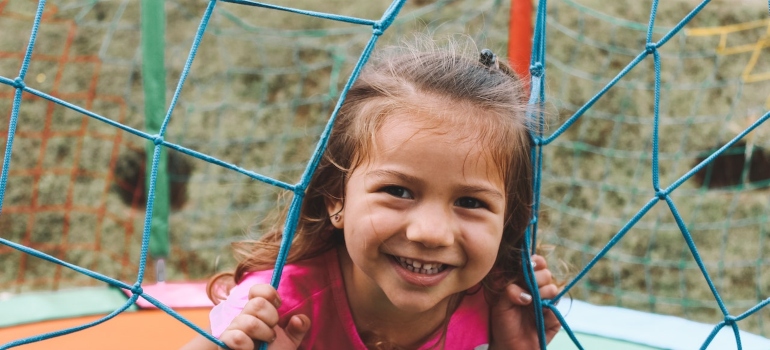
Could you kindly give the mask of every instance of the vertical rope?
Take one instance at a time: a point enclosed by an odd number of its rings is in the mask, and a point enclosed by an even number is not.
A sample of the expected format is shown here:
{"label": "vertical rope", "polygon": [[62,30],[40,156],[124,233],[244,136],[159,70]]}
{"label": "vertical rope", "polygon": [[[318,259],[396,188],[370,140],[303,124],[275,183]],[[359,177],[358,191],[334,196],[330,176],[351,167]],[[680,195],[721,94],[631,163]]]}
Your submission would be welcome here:
{"label": "vertical rope", "polygon": [[11,115],[9,122],[8,133],[5,152],[3,160],[2,171],[0,175],[0,213],[2,213],[2,207],[4,200],[12,152],[13,143],[18,121],[19,111],[22,99],[22,93],[26,88],[24,81],[29,65],[36,40],[39,27],[45,5],[45,0],[40,0],[36,12],[29,41],[27,46],[18,77],[12,81],[12,86],[16,89],[14,97]]}
{"label": "vertical rope", "polygon": [[540,199],[540,191],[542,168],[542,152],[545,121],[544,120],[545,94],[545,57],[547,0],[539,0],[537,9],[530,68],[530,93],[528,113],[528,117],[531,128],[532,151],[531,158],[533,170],[533,216],[525,235],[525,248],[522,253],[525,281],[533,298],[532,306],[534,310],[540,348],[546,350],[546,338],[543,306],[530,258],[535,252],[537,244],[537,234]]}

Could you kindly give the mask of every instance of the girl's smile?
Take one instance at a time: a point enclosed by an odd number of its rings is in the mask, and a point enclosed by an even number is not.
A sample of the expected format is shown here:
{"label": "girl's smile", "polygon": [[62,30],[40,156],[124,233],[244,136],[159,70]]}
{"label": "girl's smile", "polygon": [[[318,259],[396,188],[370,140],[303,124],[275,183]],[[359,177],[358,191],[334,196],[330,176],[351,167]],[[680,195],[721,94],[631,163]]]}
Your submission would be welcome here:
{"label": "girl's smile", "polygon": [[421,263],[420,261],[401,257],[392,256],[393,264],[397,265],[394,268],[399,275],[407,282],[418,286],[429,287],[437,285],[451,272],[452,268],[448,265],[440,263]]}
{"label": "girl's smile", "polygon": [[505,189],[499,170],[484,149],[483,142],[471,136],[474,131],[464,129],[454,121],[464,118],[482,118],[484,111],[457,103],[449,103],[419,94],[421,106],[430,105],[435,107],[421,112],[392,112],[376,132],[373,143],[347,180],[344,202],[327,203],[330,214],[341,211],[342,220],[333,224],[344,231],[346,250],[341,258],[346,287],[354,314],[361,310],[411,317],[425,313],[444,316],[449,298],[478,284],[493,266],[502,237],[505,207]]}

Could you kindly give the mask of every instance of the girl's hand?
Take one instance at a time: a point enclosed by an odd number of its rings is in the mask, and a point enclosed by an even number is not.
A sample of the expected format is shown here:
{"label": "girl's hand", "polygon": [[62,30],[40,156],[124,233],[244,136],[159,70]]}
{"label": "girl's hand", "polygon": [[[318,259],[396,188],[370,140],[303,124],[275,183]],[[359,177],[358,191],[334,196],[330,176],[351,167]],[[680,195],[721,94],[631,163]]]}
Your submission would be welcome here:
{"label": "girl's hand", "polygon": [[[491,309],[491,323],[492,331],[490,349],[518,349],[529,350],[540,349],[534,311],[530,305],[532,301],[531,295],[523,288],[514,284],[510,284],[498,301]],[[531,259],[535,266],[535,275],[541,298],[550,299],[558,295],[559,289],[553,281],[551,272],[547,268],[547,264],[543,256],[533,255]],[[546,344],[550,342],[561,328],[559,321],[550,309],[543,309],[546,337]]]}
{"label": "girl's hand", "polygon": [[311,325],[308,317],[304,315],[293,315],[284,329],[277,325],[279,319],[278,310],[281,302],[276,290],[270,284],[260,284],[252,286],[249,290],[249,300],[239,315],[235,317],[228,327],[218,338],[233,350],[255,350],[259,342],[268,342],[270,350],[292,350],[297,349]]}

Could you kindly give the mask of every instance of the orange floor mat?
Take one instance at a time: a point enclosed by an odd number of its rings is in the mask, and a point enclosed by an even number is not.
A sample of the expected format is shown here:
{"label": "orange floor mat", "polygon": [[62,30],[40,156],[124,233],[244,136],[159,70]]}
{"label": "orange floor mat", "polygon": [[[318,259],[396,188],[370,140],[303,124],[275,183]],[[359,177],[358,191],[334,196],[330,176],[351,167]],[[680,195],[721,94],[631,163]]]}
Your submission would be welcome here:
{"label": "orange floor mat", "polygon": [[[142,310],[134,312],[125,312],[106,322],[91,328],[71,334],[13,348],[21,350],[48,350],[52,349],[73,350],[89,349],[128,350],[142,349],[153,350],[177,349],[186,343],[197,333],[161,310]],[[83,317],[41,322],[6,328],[0,328],[0,346],[14,340],[80,325],[99,319],[98,316]],[[204,328],[208,327],[208,316],[210,308],[204,309],[194,309],[176,310],[183,316],[200,327]]]}

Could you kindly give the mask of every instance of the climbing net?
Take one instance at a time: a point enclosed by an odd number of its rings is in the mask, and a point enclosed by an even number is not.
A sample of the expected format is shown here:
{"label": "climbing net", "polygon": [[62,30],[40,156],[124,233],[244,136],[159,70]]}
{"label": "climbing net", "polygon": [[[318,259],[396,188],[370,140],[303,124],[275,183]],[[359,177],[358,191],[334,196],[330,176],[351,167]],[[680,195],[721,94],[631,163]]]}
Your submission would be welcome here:
{"label": "climbing net", "polygon": [[[300,176],[347,79],[372,32],[360,26],[225,2],[215,7],[193,65],[182,90],[164,139],[237,166],[283,181],[296,181]],[[147,171],[152,162],[153,147],[147,140],[35,95],[26,94],[20,110],[0,227],[2,237],[83,267],[126,281],[136,278],[147,197]],[[165,45],[148,55],[160,59],[162,71],[145,74],[143,56],[149,51],[140,47],[140,1],[47,0],[25,85],[149,134],[145,115],[157,117],[159,128],[169,104],[156,102],[156,112],[145,112],[149,98],[143,88],[147,80],[161,80],[159,94],[171,97],[184,66],[186,57],[207,2],[196,0],[165,0],[167,28]],[[168,148],[165,165],[159,165],[159,176],[168,176],[166,281],[194,281],[204,279],[234,263],[229,243],[243,239],[246,227],[275,222],[269,215],[286,203],[281,188],[265,185],[239,173]],[[387,45],[415,32],[474,33],[474,40],[498,48],[505,48],[505,33],[489,29],[507,26],[504,1],[442,1],[409,3],[378,43]],[[16,294],[100,285],[99,281],[79,273],[0,245],[0,263],[12,272],[0,275],[0,291]],[[0,40],[0,76],[15,77],[25,54],[26,43],[35,15],[37,0],[0,0],[0,32],[7,33]],[[15,90],[0,83],[0,137],[4,142]],[[383,0],[366,8],[341,1],[340,11],[376,19],[388,5]],[[333,5],[304,0],[308,8],[321,9]],[[161,210],[163,195],[155,197],[154,214]],[[148,269],[147,282],[156,281],[155,269]],[[151,238],[164,235],[161,229],[151,228]],[[154,266],[153,248],[159,245],[152,241],[150,264]],[[262,227],[254,227],[250,232],[263,232]]]}
{"label": "climbing net", "polygon": [[[762,129],[754,131],[770,117],[764,104],[768,90],[743,77],[758,76],[756,62],[750,53],[765,47],[764,25],[716,27],[707,29],[685,29],[708,4],[707,0],[690,7],[669,26],[656,26],[659,4],[653,0],[646,23],[623,20],[567,0],[552,4],[548,18],[542,11],[538,14],[532,72],[532,101],[547,110],[546,91],[563,119],[556,122],[552,131],[541,128],[534,139],[538,149],[532,157],[540,169],[536,177],[538,217],[534,219],[529,233],[535,242],[538,230],[545,241],[558,245],[568,262],[579,268],[558,298],[543,303],[558,314],[554,304],[568,293],[594,302],[682,315],[716,324],[701,346],[706,348],[723,327],[731,328],[740,349],[738,321],[754,331],[763,327],[760,311],[768,302],[764,274],[768,176],[764,174]],[[739,59],[724,56],[727,52],[746,54]],[[754,72],[733,77],[728,71]],[[549,42],[559,41],[546,49],[546,28]],[[541,114],[542,125],[549,124],[547,117]],[[759,27],[759,32],[737,33]]]}
{"label": "climbing net", "polygon": [[183,87],[190,70],[217,1],[210,1],[205,10],[180,76],[169,107],[157,134],[150,134],[108,118],[66,101],[28,86],[25,82],[45,7],[45,0],[41,0],[38,4],[28,45],[17,78],[0,77],[0,83],[13,87],[15,91],[9,125],[6,149],[0,181],[0,197],[4,197],[15,135],[23,93],[34,95],[88,116],[99,121],[153,142],[153,158],[146,202],[146,211],[142,235],[137,277],[135,284],[129,284],[109,276],[86,269],[35,249],[1,238],[0,243],[32,256],[66,267],[100,281],[131,291],[132,295],[122,307],[96,321],[77,327],[18,340],[1,346],[7,348],[78,331],[105,322],[129,308],[140,296],[221,346],[226,346],[153,297],[143,292],[142,287],[148,255],[156,181],[162,148],[166,147],[242,174],[254,179],[293,193],[278,259],[272,284],[277,287],[294,232],[304,192],[326,146],[326,142],[337,113],[348,89],[354,81],[371,53],[377,40],[392,23],[405,1],[394,1],[385,11],[380,20],[373,20],[290,8],[241,0],[225,1],[236,4],[278,10],[324,19],[372,27],[372,33],[340,94],[339,98],[323,131],[311,158],[303,172],[299,183],[291,184],[254,172],[194,150],[165,140],[166,131]]}
{"label": "climbing net", "polygon": [[[13,97],[9,122],[7,143],[0,185],[0,197],[5,196],[13,159],[15,167],[24,162],[25,157],[14,154],[15,137],[38,128],[50,132],[51,126],[37,126],[33,120],[25,121],[25,116],[20,113],[23,99],[26,105],[47,101],[62,107],[70,113],[80,114],[98,122],[99,127],[87,126],[88,134],[93,139],[114,142],[114,129],[128,136],[150,141],[154,144],[150,149],[153,156],[148,194],[145,199],[132,197],[130,201],[141,202],[146,209],[144,217],[138,216],[144,224],[134,225],[132,220],[122,221],[113,217],[113,224],[137,231],[139,249],[129,250],[117,253],[119,257],[138,257],[138,261],[128,266],[138,273],[134,284],[122,282],[128,275],[117,278],[118,273],[104,272],[99,273],[71,263],[71,257],[49,252],[44,249],[33,249],[31,240],[0,238],[0,242],[22,256],[34,257],[61,266],[77,275],[87,276],[88,280],[105,282],[132,291],[132,296],[123,307],[95,322],[71,329],[27,339],[23,339],[1,346],[7,348],[80,330],[103,322],[122,312],[141,296],[194,329],[202,331],[141,290],[141,284],[145,277],[150,231],[150,222],[155,200],[155,176],[158,172],[161,150],[165,148],[190,156],[223,171],[210,174],[211,179],[232,174],[245,178],[259,181],[293,193],[289,206],[285,238],[273,283],[277,285],[297,216],[306,183],[313,171],[322,152],[329,129],[333,123],[336,109],[344,98],[345,92],[370,53],[377,38],[392,24],[404,1],[396,1],[385,11],[385,15],[377,21],[293,9],[238,0],[224,0],[219,2],[211,1],[205,9],[190,50],[178,73],[179,82],[173,94],[171,104],[166,113],[160,133],[153,134],[142,131],[140,127],[125,121],[125,100],[112,96],[99,99],[93,99],[95,87],[91,87],[91,93],[66,95],[67,92],[47,93],[40,89],[33,88],[28,75],[29,66],[37,61],[46,61],[52,58],[33,54],[39,30],[44,30],[46,2],[40,1],[35,12],[30,39],[25,53],[20,57],[22,64],[16,79],[0,75],[0,87],[4,86],[11,88]],[[530,243],[539,240],[538,233],[545,239],[580,252],[580,258],[572,263],[583,268],[570,281],[563,293],[553,301],[541,301],[536,295],[536,301],[560,314],[554,307],[554,303],[568,292],[577,293],[577,288],[594,292],[616,295],[625,288],[622,282],[627,276],[625,268],[612,270],[606,275],[612,276],[612,283],[604,285],[591,278],[591,271],[600,270],[606,262],[620,262],[644,263],[645,278],[652,281],[656,277],[655,252],[651,247],[655,245],[670,244],[675,238],[663,235],[664,230],[655,230],[653,236],[659,242],[654,244],[648,241],[649,251],[633,256],[612,253],[623,250],[625,242],[631,241],[635,230],[648,224],[645,220],[657,209],[658,218],[667,217],[671,220],[657,219],[650,223],[651,227],[664,228],[672,224],[684,246],[676,260],[663,261],[667,264],[692,265],[699,275],[701,284],[707,284],[712,304],[716,304],[722,319],[715,327],[711,337],[704,340],[704,348],[721,328],[728,326],[736,331],[736,341],[740,344],[737,322],[744,320],[766,305],[767,301],[754,302],[737,314],[731,313],[723,300],[724,290],[720,285],[722,273],[718,272],[720,280],[713,281],[707,264],[696,249],[698,237],[690,234],[701,227],[687,224],[682,215],[681,200],[675,197],[675,192],[700,193],[687,187],[688,179],[704,174],[704,179],[715,176],[703,172],[709,164],[716,163],[721,155],[726,154],[736,145],[768,118],[768,114],[759,114],[756,119],[718,148],[692,158],[701,158],[693,169],[674,175],[680,168],[666,169],[667,162],[681,161],[685,156],[668,158],[664,156],[667,145],[664,138],[659,137],[661,128],[693,125],[699,120],[685,119],[672,122],[669,114],[661,114],[661,101],[666,107],[666,96],[673,94],[666,82],[679,76],[668,76],[662,67],[667,58],[665,49],[673,44],[671,39],[683,31],[684,26],[705,6],[708,1],[699,4],[676,25],[660,33],[660,28],[654,26],[658,2],[653,1],[649,22],[646,26],[646,37],[638,48],[627,48],[635,54],[619,68],[620,73],[613,77],[604,77],[594,74],[589,77],[599,91],[596,95],[587,97],[588,102],[565,99],[555,102],[561,110],[573,110],[563,123],[559,124],[552,133],[540,128],[534,138],[536,144],[533,159],[538,168],[535,185],[538,193],[543,193],[536,200],[536,208],[541,209],[548,207],[557,208],[568,215],[554,215],[545,210],[535,218],[529,231]],[[205,120],[185,120],[183,124],[173,125],[173,121],[181,114],[190,113],[196,108],[202,109],[211,120],[214,115],[237,116],[221,122],[245,122],[251,130],[260,131],[260,123],[278,123],[270,118],[271,110],[256,118],[244,112],[264,105],[256,103],[242,92],[251,89],[262,89],[267,103],[281,97],[269,94],[276,86],[307,82],[308,77],[322,69],[303,60],[307,52],[290,49],[292,57],[298,57],[305,70],[293,76],[276,74],[267,74],[271,79],[265,79],[260,69],[236,69],[231,74],[244,74],[244,78],[227,91],[218,95],[204,84],[195,85],[193,98],[214,100],[225,97],[233,102],[225,106],[196,106],[179,104],[179,100],[191,69],[205,73],[199,78],[204,81],[207,67],[194,64],[194,59],[201,46],[206,46],[205,32],[209,36],[225,35],[236,26],[256,33],[265,30],[244,21],[230,11],[221,11],[222,16],[231,20],[230,24],[207,32],[215,8],[223,7],[223,3],[243,6],[247,8],[257,6],[342,22],[370,26],[374,32],[369,41],[345,49],[363,51],[355,66],[346,70],[339,66],[323,66],[334,76],[349,74],[350,78],[342,87],[324,80],[319,84],[330,86],[332,92],[320,97],[323,101],[316,105],[308,103],[297,103],[276,107],[290,112],[298,123],[305,123],[322,135],[310,162],[296,161],[281,169],[271,168],[266,165],[255,171],[245,169],[237,164],[249,163],[248,155],[237,151],[247,143],[232,142],[221,148],[225,153],[214,155],[188,135],[187,142],[170,142],[169,137],[174,125],[187,132],[189,124],[205,122]],[[624,184],[613,183],[600,175],[597,180],[589,174],[582,177],[588,185],[592,179],[599,195],[593,197],[591,204],[575,205],[572,201],[580,197],[573,181],[564,178],[576,174],[556,168],[548,159],[559,159],[560,151],[565,149],[570,153],[579,153],[580,162],[574,162],[572,170],[580,168],[592,168],[590,161],[592,155],[610,152],[610,159],[633,159],[648,167],[637,166],[631,171],[628,182],[636,182],[647,174],[652,181],[652,187],[632,186],[633,198],[623,204],[632,213],[612,217],[613,221],[609,224],[594,219],[601,214],[606,214],[601,209],[573,210],[577,208],[600,208],[595,204],[612,199],[613,195],[622,196]],[[560,61],[550,57],[565,58],[561,53],[552,53],[546,61],[546,27],[559,28],[558,17],[546,17],[547,1],[539,1],[532,71],[532,104],[545,105],[541,110],[549,110],[545,104],[546,82],[546,71],[555,76],[561,71]],[[614,150],[584,141],[586,136],[599,139],[606,135],[595,132],[603,127],[597,125],[603,122],[620,129],[630,124],[638,128],[649,128],[649,134],[636,132],[641,138],[649,135],[648,141],[639,141],[636,153]],[[629,116],[628,109],[611,112],[591,113],[606,100],[618,98],[620,107],[635,103],[644,98],[650,99],[653,107],[646,119]],[[586,219],[588,226],[571,226],[588,228],[582,233],[589,235],[589,239],[581,241],[568,236],[555,238],[547,232],[558,225],[570,226],[570,218]],[[256,144],[264,148],[264,154],[272,154],[275,158],[256,160],[257,164],[268,164],[280,158],[295,156],[301,152],[270,146],[266,135],[264,139],[257,140]],[[302,120],[302,108],[311,108],[331,112],[332,118],[318,124]],[[640,85],[638,90],[647,91],[647,97],[629,94],[625,98],[612,96],[618,89],[631,85]],[[109,117],[92,112],[92,110],[110,104],[119,112]],[[575,33],[584,43],[601,47],[601,43],[587,41],[585,33],[592,30],[589,26],[583,26]],[[646,72],[653,78],[646,80],[635,75],[642,67],[641,62],[652,61],[652,70],[648,67]],[[714,224],[721,233],[736,225],[728,219]],[[334,51],[331,55],[338,63],[350,58],[348,51]],[[604,224],[612,233],[608,238],[592,232]],[[65,172],[74,179],[95,174],[79,170],[73,173]],[[97,29],[109,33],[120,33],[120,22],[111,27]],[[750,181],[740,181],[736,186],[763,187],[763,183],[754,184]],[[301,174],[300,183],[291,184],[284,179]],[[579,347],[579,342],[562,318],[564,327]],[[44,176],[30,172],[27,177],[39,182]],[[48,162],[21,168],[42,169]],[[752,267],[762,267],[764,263],[759,256]],[[112,167],[116,166],[113,155],[105,156]],[[242,61],[227,62],[238,68],[243,68]],[[613,68],[614,60],[605,60],[606,68]],[[228,137],[227,132],[223,131],[215,138],[223,139]],[[566,0],[575,10],[588,11]],[[76,199],[56,199],[67,205]],[[260,208],[244,205],[244,211],[252,211]],[[646,301],[653,306],[664,298]],[[709,180],[704,180],[705,185],[700,186],[701,190],[709,188]],[[311,99],[319,96],[303,96],[303,91],[296,91],[298,95]],[[595,183],[604,179],[608,184],[603,187]],[[759,227],[765,222],[753,220],[752,224]],[[690,286],[689,280],[684,285],[674,289],[679,290]],[[346,28],[324,34],[347,32]],[[271,197],[262,193],[253,193],[252,196]],[[618,221],[624,221],[617,230],[613,228]],[[0,1],[0,14],[7,3]],[[219,125],[212,125],[212,129],[220,133]],[[611,47],[606,49],[614,55],[618,53]],[[638,150],[645,147],[652,149],[645,153]],[[706,202],[702,201],[693,205],[704,207]],[[538,322],[542,325],[542,314],[538,312]],[[747,167],[742,173],[750,174],[751,167]],[[546,119],[545,115],[537,115],[532,118]],[[698,219],[711,214],[705,214],[704,208]],[[127,11],[128,7],[122,6],[117,11]],[[69,217],[60,222],[76,221]],[[626,118],[623,123],[617,122],[617,118]],[[109,47],[105,46],[101,50],[109,53]],[[83,104],[71,102],[75,100],[84,100]],[[668,182],[662,174],[672,177]],[[606,169],[612,169],[611,165],[602,165]],[[218,235],[211,241],[222,240]],[[635,200],[645,197],[641,204]],[[391,30],[405,30],[395,26]],[[115,57],[115,62],[119,62],[122,57]],[[708,100],[709,96],[705,95],[701,100]],[[619,135],[618,130],[609,135]],[[74,188],[72,196],[79,192]],[[246,202],[246,198],[234,202]],[[270,59],[260,56],[261,61]],[[724,266],[720,266],[718,271],[723,271]],[[176,57],[183,57],[180,51]],[[92,267],[99,264],[92,261]],[[560,234],[569,230],[561,229]],[[241,184],[237,188],[247,188]],[[686,251],[686,259],[681,254]],[[542,126],[549,123],[537,123]],[[645,127],[643,122],[650,122]],[[635,77],[642,82],[631,79]],[[699,193],[705,197],[709,194]],[[763,294],[757,290],[756,295]],[[277,40],[271,44],[279,44]],[[8,211],[3,208],[6,216]]]}
{"label": "climbing net", "polygon": [[[766,104],[770,83],[766,78],[768,18],[763,8],[731,12],[712,2],[678,27],[695,5],[688,2],[661,2],[653,27],[649,27],[649,5],[625,4],[602,6],[601,12],[574,0],[549,2],[547,29],[546,90],[548,94],[547,108],[557,109],[545,118],[558,135],[543,149],[542,178],[538,227],[542,240],[557,247],[554,255],[570,264],[571,275],[594,260],[591,269],[582,273],[570,290],[571,297],[591,302],[678,316],[714,325],[726,318],[700,268],[705,268],[727,311],[740,314],[768,298],[767,280],[768,186],[769,175],[767,126],[760,120],[769,108]],[[661,187],[677,188],[669,194],[679,215],[680,223],[666,203],[655,204],[639,214],[652,198],[654,172]],[[741,329],[767,335],[767,312],[763,310],[741,320]],[[636,63],[649,32],[657,45],[659,71],[651,53]],[[656,139],[657,171],[653,166],[653,140]],[[699,259],[694,258],[686,236],[697,248]],[[683,237],[679,224],[684,224],[689,232]],[[655,74],[659,74],[658,96],[657,100]],[[605,250],[607,242],[613,242],[611,250]],[[697,166],[710,157],[708,165]]]}

